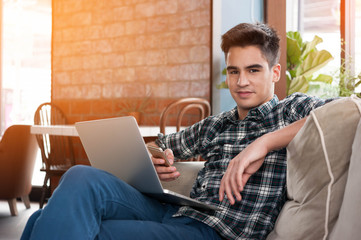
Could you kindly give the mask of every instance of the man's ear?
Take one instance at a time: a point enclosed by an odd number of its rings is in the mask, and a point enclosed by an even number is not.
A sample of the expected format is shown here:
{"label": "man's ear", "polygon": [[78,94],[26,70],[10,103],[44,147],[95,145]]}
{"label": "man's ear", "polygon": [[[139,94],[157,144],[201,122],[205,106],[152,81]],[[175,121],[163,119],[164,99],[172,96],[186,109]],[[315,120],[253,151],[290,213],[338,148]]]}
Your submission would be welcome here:
{"label": "man's ear", "polygon": [[280,79],[281,69],[281,65],[279,64],[277,64],[273,66],[272,69],[273,73],[273,77],[272,81],[275,83],[279,81]]}

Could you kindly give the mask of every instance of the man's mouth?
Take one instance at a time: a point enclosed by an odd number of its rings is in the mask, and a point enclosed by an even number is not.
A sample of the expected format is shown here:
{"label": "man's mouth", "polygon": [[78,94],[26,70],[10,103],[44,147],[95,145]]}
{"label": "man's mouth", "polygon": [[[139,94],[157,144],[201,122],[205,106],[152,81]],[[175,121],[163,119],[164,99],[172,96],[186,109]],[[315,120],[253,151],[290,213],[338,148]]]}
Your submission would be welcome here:
{"label": "man's mouth", "polygon": [[242,98],[246,98],[253,94],[253,92],[251,91],[239,91],[238,90],[237,95]]}

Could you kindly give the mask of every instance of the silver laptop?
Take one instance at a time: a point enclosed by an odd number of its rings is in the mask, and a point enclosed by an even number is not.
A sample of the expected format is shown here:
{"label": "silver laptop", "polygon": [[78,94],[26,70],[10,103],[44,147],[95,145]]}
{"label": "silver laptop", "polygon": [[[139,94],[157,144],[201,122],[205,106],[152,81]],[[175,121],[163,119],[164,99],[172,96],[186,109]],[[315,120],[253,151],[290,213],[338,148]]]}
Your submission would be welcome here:
{"label": "silver laptop", "polygon": [[140,133],[139,128],[135,119],[130,117],[122,117],[80,122],[76,122],[75,126],[89,160],[92,166],[106,171],[111,173],[143,193],[154,197],[164,202],[171,203],[209,210],[217,210],[218,208],[195,200],[177,193],[172,192],[163,188],[157,174],[143,139]]}

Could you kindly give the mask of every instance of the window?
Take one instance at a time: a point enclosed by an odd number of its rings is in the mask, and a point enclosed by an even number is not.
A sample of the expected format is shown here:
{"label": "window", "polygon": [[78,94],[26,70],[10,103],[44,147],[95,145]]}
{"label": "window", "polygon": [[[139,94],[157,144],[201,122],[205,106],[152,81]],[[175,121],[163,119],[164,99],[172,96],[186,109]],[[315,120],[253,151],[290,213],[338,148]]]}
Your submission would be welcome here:
{"label": "window", "polygon": [[[52,22],[51,9],[51,0],[2,0],[2,12],[1,65],[1,133],[3,133],[8,126],[15,124],[33,124],[33,116],[38,105],[43,102],[50,101],[51,87],[51,26]],[[40,166],[35,166],[33,184],[38,185],[42,185],[43,177],[38,177]],[[41,159],[38,157],[37,165],[41,165]]]}
{"label": "window", "polygon": [[326,66],[319,73],[336,74],[341,65],[341,58],[346,59],[346,68],[353,74],[357,74],[361,73],[361,47],[356,43],[361,41],[361,32],[355,29],[361,29],[361,0],[287,0],[287,31],[299,31],[305,41],[311,41],[316,34],[323,39],[323,43],[317,45],[318,49],[324,49],[330,52],[335,59]]}

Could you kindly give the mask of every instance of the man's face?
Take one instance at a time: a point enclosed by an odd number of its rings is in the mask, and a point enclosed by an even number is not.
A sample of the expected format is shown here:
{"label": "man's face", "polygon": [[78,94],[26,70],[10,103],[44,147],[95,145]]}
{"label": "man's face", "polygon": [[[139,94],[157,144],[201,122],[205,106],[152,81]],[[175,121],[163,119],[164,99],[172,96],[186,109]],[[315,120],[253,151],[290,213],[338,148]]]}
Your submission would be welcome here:
{"label": "man's face", "polygon": [[274,83],[279,80],[280,72],[280,64],[273,66],[270,70],[267,60],[262,54],[259,48],[252,46],[248,46],[246,47],[231,47],[226,57],[227,75],[226,84],[227,82],[231,95],[236,102],[240,119],[244,119],[250,109],[261,105],[272,99],[274,92]]}

